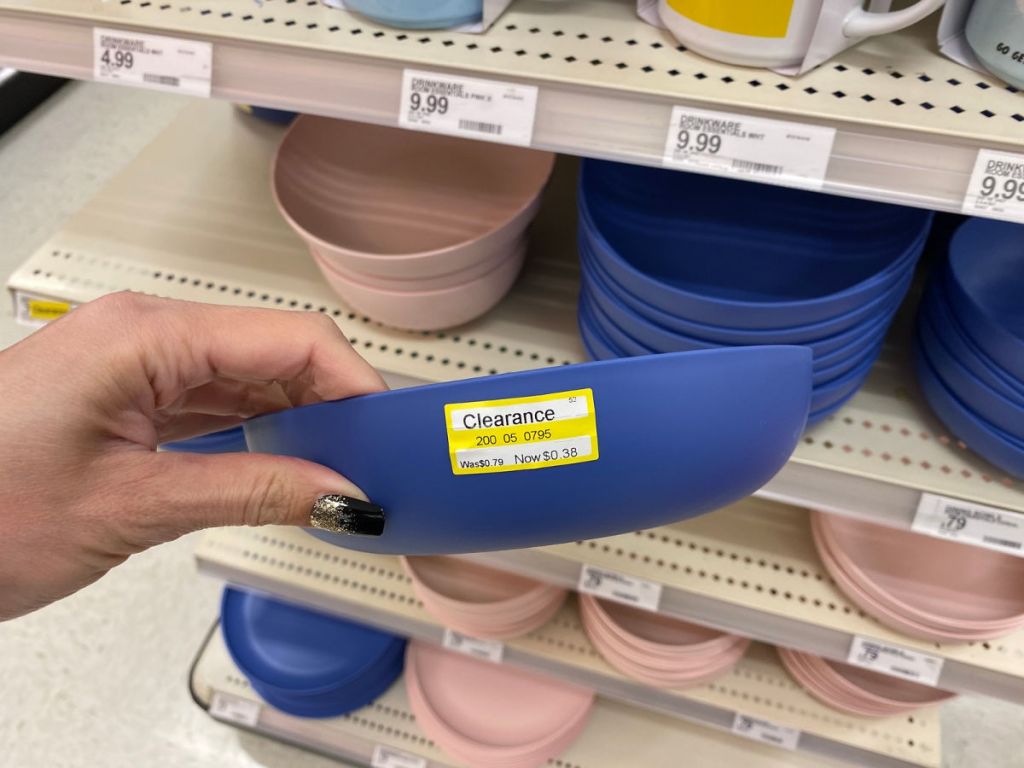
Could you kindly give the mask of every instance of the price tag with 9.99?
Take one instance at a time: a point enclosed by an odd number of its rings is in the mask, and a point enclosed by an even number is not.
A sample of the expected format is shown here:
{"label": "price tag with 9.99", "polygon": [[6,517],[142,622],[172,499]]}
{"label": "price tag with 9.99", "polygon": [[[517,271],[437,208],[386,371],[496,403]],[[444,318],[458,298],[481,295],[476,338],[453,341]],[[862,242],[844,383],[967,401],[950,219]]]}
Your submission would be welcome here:
{"label": "price tag with 9.99", "polygon": [[1024,155],[1014,154],[983,149],[979,151],[964,200],[962,210],[965,214],[978,215],[1024,223]]}

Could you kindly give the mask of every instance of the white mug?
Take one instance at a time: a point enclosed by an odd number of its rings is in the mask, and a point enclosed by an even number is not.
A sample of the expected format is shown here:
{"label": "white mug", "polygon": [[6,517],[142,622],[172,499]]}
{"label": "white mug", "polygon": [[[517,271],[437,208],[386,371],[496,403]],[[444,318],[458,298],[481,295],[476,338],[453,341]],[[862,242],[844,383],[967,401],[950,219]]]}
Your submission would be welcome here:
{"label": "white mug", "polygon": [[[833,0],[659,0],[658,7],[661,21],[679,41],[695,52],[716,60],[741,65],[776,68],[798,66],[807,53],[822,11]],[[854,39],[896,31],[917,22],[940,7],[945,0],[920,0],[903,10],[884,13],[872,13],[861,7],[854,7],[841,22],[842,35]]]}

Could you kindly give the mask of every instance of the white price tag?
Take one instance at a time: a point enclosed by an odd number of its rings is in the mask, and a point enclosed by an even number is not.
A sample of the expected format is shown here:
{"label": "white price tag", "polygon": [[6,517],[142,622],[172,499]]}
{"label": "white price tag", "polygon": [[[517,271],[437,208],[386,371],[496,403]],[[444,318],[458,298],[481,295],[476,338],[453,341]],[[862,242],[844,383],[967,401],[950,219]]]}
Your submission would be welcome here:
{"label": "white price tag", "polygon": [[262,706],[257,702],[219,691],[214,691],[209,712],[211,716],[217,719],[249,727],[253,727],[257,724]]}
{"label": "white price tag", "polygon": [[488,661],[498,663],[502,662],[504,647],[502,642],[475,638],[462,634],[446,627],[442,643],[444,648]]}
{"label": "white price tag", "polygon": [[425,758],[407,753],[386,745],[375,745],[371,759],[371,768],[427,768],[428,762]]}
{"label": "white price tag", "polygon": [[731,729],[732,733],[753,740],[790,750],[796,750],[801,733],[799,730],[783,726],[764,720],[737,713],[736,712]]}
{"label": "white price tag", "polygon": [[929,686],[937,686],[944,660],[931,655],[859,636],[854,636],[846,662],[856,666]]}
{"label": "white price tag", "polygon": [[787,186],[818,190],[822,189],[831,154],[835,135],[835,128],[809,125],[676,106],[673,110],[664,150],[663,162],[665,166],[717,175],[766,180]]}
{"label": "white price tag", "polygon": [[122,30],[94,28],[93,72],[94,80],[204,97],[210,97],[212,72],[212,45],[206,42],[143,34]]}
{"label": "white price tag", "polygon": [[15,304],[16,322],[20,325],[36,328],[40,327],[64,315],[76,306],[69,302],[51,299],[22,291],[17,291],[14,298]]}
{"label": "white price tag", "polygon": [[538,88],[531,86],[406,69],[403,74],[399,123],[402,127],[434,133],[475,138],[488,141],[525,146],[531,145],[535,117]]}
{"label": "white price tag", "polygon": [[590,565],[582,565],[576,591],[654,612],[658,610],[662,589],[662,584],[641,579]]}
{"label": "white price tag", "polygon": [[1024,223],[1024,155],[981,149],[978,153],[961,211],[966,214],[977,215]]}
{"label": "white price tag", "polygon": [[938,538],[949,539],[1017,556],[1024,557],[1024,515],[988,506],[926,493],[922,493],[911,530]]}

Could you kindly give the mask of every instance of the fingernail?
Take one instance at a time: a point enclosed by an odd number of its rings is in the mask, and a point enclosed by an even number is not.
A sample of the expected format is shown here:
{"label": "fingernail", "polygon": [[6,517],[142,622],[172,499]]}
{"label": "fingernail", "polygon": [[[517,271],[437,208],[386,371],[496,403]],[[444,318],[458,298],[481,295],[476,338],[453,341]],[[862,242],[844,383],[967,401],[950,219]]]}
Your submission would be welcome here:
{"label": "fingernail", "polygon": [[324,494],[318,497],[311,510],[310,519],[310,526],[327,531],[352,535],[381,536],[385,527],[385,517],[383,508],[370,502],[355,498],[338,494]]}

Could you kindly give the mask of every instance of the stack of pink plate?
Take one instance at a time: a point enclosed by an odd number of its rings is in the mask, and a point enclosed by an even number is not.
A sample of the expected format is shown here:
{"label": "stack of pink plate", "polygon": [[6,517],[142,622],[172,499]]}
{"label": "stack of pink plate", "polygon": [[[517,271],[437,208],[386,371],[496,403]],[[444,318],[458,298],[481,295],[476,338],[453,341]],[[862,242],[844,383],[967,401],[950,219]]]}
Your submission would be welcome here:
{"label": "stack of pink plate", "polygon": [[405,679],[410,706],[419,725],[441,750],[475,768],[534,768],[561,754],[584,730],[593,701],[592,692],[531,673],[448,651],[416,641],[410,641],[406,656]]}
{"label": "stack of pink plate", "polygon": [[669,688],[684,688],[702,684],[728,671],[741,659],[749,644],[749,640],[638,609],[581,595],[580,610],[585,630],[592,643],[610,665],[629,677],[653,686]]}
{"label": "stack of pink plate", "polygon": [[981,548],[819,512],[811,512],[811,525],[816,547],[826,569],[846,596],[879,622],[909,635],[934,642],[969,642],[999,637],[1024,627],[1024,559]]}
{"label": "stack of pink plate", "polygon": [[492,639],[507,639],[528,633],[546,623],[558,610],[566,598],[566,590],[509,573],[484,567],[454,557],[416,556],[401,558],[406,572],[411,579],[414,591],[428,612],[447,627],[477,638]]}
{"label": "stack of pink plate", "polygon": [[277,152],[273,172],[273,192],[280,211],[304,240],[328,282],[349,305],[381,323],[407,329],[430,330],[462,324],[487,311],[503,297],[517,277],[525,256],[527,228],[535,215],[555,158],[552,153],[311,116],[301,116],[292,124]]}
{"label": "stack of pink plate", "polygon": [[880,717],[893,716],[936,704],[954,697],[952,693],[804,653],[778,648],[778,654],[787,670],[806,692],[826,705],[847,713],[867,717]]}

